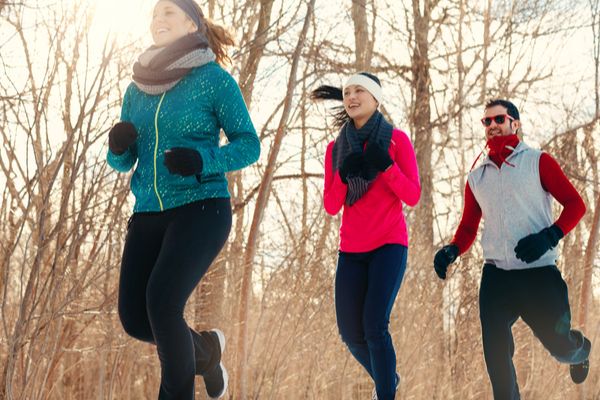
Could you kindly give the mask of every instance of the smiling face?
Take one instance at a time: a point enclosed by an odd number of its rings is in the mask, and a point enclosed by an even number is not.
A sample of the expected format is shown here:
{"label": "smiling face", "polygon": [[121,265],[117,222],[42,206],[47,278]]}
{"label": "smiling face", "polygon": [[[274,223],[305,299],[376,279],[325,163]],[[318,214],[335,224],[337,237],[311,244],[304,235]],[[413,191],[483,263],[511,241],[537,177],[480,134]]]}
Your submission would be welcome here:
{"label": "smiling face", "polygon": [[512,120],[507,117],[504,118],[504,122],[500,124],[496,123],[493,117],[501,115],[507,115],[508,111],[506,107],[499,105],[494,106],[490,107],[485,110],[484,118],[491,118],[491,124],[485,127],[485,132],[487,140],[495,136],[505,136],[514,134],[520,126],[520,121],[516,120]]}
{"label": "smiling face", "polygon": [[366,90],[363,86],[357,85],[350,85],[344,88],[343,104],[347,113],[354,122],[356,127],[359,128],[371,117],[378,107],[378,103],[368,90]]}
{"label": "smiling face", "polygon": [[163,47],[168,45],[184,36],[197,30],[196,26],[183,10],[168,0],[162,0],[157,3],[153,12],[153,16],[150,28],[155,45],[159,47]]}

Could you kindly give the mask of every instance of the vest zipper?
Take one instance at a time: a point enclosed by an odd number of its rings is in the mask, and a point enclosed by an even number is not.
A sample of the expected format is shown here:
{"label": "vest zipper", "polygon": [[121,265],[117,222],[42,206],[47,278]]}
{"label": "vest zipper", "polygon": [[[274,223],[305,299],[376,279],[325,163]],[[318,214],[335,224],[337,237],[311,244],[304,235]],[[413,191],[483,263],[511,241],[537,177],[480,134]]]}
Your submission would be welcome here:
{"label": "vest zipper", "polygon": [[158,191],[157,182],[157,161],[159,138],[158,121],[158,117],[161,105],[166,93],[165,91],[161,97],[156,110],[154,124],[155,122],[155,138],[154,161],[153,159],[154,167],[154,190],[159,203],[160,209],[162,211],[164,211],[162,200]]}
{"label": "vest zipper", "polygon": [[[500,212],[501,228],[502,232],[501,233],[504,238],[508,237],[507,227],[505,221],[505,201],[500,201],[502,204]],[[500,190],[499,197],[503,200],[505,199],[503,197],[505,193],[504,184],[504,177],[502,173],[502,168],[504,163],[502,163],[498,169],[500,180]],[[507,245],[507,240],[505,240],[503,245],[504,249],[504,262],[508,264],[509,257],[509,253]]]}

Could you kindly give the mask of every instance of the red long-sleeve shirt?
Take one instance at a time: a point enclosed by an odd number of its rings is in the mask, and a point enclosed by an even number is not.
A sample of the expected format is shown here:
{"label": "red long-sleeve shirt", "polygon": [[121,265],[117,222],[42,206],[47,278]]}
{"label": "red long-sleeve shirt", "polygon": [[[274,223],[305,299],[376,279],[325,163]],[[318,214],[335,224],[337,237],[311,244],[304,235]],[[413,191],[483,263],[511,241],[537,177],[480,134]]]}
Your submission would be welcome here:
{"label": "red long-sleeve shirt", "polygon": [[[586,207],[581,197],[575,188],[566,176],[557,162],[553,157],[546,153],[542,153],[539,164],[541,186],[556,199],[564,208],[555,223],[565,235],[574,228],[585,213]],[[474,242],[482,215],[482,211],[468,183],[465,188],[465,202],[463,212],[460,223],[454,236],[451,242],[459,247],[459,254],[466,252]],[[499,167],[502,163],[501,159],[497,159],[491,158]],[[510,153],[503,155],[507,157]]]}

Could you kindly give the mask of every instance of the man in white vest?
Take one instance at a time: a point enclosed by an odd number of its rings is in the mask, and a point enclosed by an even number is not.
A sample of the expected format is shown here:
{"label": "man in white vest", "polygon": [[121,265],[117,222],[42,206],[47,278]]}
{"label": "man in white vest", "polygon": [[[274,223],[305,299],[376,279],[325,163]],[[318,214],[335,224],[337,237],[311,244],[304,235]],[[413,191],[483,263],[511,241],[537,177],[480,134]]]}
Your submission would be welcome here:
{"label": "man in white vest", "polygon": [[[460,255],[467,251],[475,240],[480,220],[485,219],[481,241],[485,262],[482,274],[479,302],[484,354],[495,400],[519,400],[520,396],[513,362],[514,346],[511,327],[520,316],[550,353],[559,362],[570,364],[570,376],[575,383],[582,383],[588,375],[591,343],[580,331],[571,329],[571,318],[567,287],[556,265],[558,255],[556,246],[561,238],[572,230],[585,213],[585,206],[581,197],[555,160],[548,154],[529,147],[516,136],[521,126],[519,111],[513,103],[505,100],[492,100],[486,106],[482,121],[485,131],[488,154],[469,174],[465,190],[465,203],[461,221],[451,242],[436,253],[434,260],[434,270],[441,279],[445,279],[448,266]],[[553,221],[551,205],[553,197],[564,207],[558,219]]]}

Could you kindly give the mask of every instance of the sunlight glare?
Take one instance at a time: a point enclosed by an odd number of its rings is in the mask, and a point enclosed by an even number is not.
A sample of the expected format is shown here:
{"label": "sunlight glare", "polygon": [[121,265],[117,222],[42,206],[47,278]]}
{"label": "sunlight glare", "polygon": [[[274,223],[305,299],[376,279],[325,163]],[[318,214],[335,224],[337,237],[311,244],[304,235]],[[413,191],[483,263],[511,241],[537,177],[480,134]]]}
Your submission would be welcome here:
{"label": "sunlight glare", "polygon": [[113,36],[120,41],[135,41],[139,39],[146,41],[150,40],[149,28],[152,10],[154,2],[139,0],[104,0],[100,1],[88,0],[90,5],[90,11],[93,15],[91,28],[96,39],[101,41],[105,40],[107,35]]}

